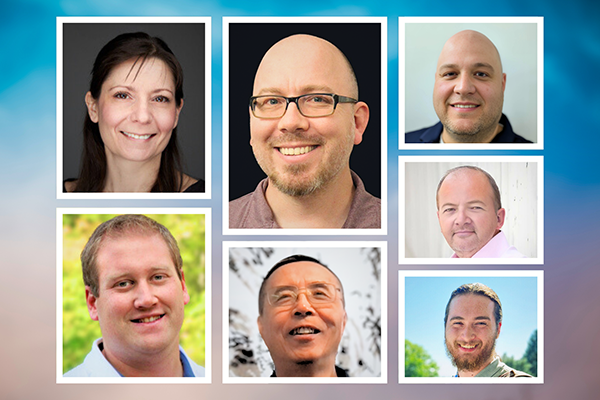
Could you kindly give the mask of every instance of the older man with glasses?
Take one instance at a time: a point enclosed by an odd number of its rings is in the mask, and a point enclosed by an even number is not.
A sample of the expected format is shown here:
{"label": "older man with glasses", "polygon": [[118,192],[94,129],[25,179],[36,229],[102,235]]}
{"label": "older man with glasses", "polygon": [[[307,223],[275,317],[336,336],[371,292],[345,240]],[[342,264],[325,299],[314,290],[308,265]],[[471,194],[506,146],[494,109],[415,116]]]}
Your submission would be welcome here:
{"label": "older man with glasses", "polygon": [[231,202],[229,206],[230,228],[253,228],[258,229],[281,228],[381,228],[381,200],[367,193],[360,177],[350,170],[349,161],[353,147],[361,142],[369,119],[369,109],[366,103],[359,101],[357,80],[349,61],[339,49],[326,40],[311,35],[293,35],[278,42],[267,51],[256,73],[253,92],[249,105],[252,149],[258,163],[267,176],[253,192]]}
{"label": "older man with glasses", "polygon": [[314,258],[302,255],[292,255],[278,262],[268,273],[262,283],[259,294],[259,316],[257,321],[260,333],[272,357],[275,367],[272,377],[348,377],[346,371],[334,364],[347,320],[342,284],[336,275],[326,266]]}

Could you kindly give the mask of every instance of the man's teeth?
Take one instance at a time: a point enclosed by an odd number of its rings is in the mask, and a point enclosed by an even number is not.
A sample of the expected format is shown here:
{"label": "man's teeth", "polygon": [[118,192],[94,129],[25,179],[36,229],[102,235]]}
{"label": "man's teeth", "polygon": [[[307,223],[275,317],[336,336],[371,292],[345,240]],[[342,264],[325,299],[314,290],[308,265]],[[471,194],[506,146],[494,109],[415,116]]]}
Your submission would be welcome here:
{"label": "man's teeth", "polygon": [[150,134],[144,135],[137,135],[132,133],[124,132],[126,131],[121,131],[123,134],[131,138],[144,140],[149,138],[153,135]]}
{"label": "man's teeth", "polygon": [[300,327],[291,331],[292,336],[293,335],[297,335],[312,334],[317,333],[317,330],[307,327]]}
{"label": "man's teeth", "polygon": [[155,321],[163,317],[160,315],[158,316],[149,317],[145,318],[136,320],[136,322],[145,323],[147,323]]}
{"label": "man's teeth", "polygon": [[475,345],[459,345],[462,347],[466,349],[472,349],[476,347]]}
{"label": "man's teeth", "polygon": [[289,156],[294,155],[298,155],[305,154],[315,149],[317,147],[315,146],[304,146],[306,147],[285,148],[282,147],[278,150],[283,154]]}
{"label": "man's teeth", "polygon": [[451,106],[454,106],[452,107],[459,108],[475,108],[479,106],[475,105],[464,105],[456,104]]}

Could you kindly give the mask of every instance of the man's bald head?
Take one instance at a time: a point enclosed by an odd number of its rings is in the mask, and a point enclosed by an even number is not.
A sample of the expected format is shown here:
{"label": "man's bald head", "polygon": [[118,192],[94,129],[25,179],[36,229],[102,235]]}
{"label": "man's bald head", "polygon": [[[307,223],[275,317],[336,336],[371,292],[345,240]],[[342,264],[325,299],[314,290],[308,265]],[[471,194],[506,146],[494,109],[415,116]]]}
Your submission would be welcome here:
{"label": "man's bald head", "polygon": [[498,73],[502,73],[502,65],[500,55],[496,47],[490,39],[482,33],[472,30],[464,30],[457,33],[447,40],[440,54],[437,67],[439,71],[441,64],[450,62],[453,58],[466,56],[475,57],[480,57],[479,62],[485,63],[489,63]]}
{"label": "man's bald head", "polygon": [[[326,40],[315,36],[304,34],[298,34],[284,38],[272,46],[264,56],[260,64],[255,77],[253,95],[261,95],[271,88],[263,86],[269,76],[284,70],[292,72],[296,70],[306,71],[316,71],[312,76],[319,77],[325,75],[329,76],[328,82],[314,82],[314,90],[309,91],[331,92],[358,99],[358,83],[353,69],[348,59],[336,46]],[[292,87],[295,83],[293,74],[289,74],[289,83]],[[304,93],[293,93],[299,95]]]}
{"label": "man's bald head", "polygon": [[443,126],[442,138],[445,143],[489,143],[504,128],[499,124],[502,114],[506,76],[503,72],[499,52],[493,43],[483,34],[469,29],[453,35],[445,44],[438,59],[433,97],[434,108]]}

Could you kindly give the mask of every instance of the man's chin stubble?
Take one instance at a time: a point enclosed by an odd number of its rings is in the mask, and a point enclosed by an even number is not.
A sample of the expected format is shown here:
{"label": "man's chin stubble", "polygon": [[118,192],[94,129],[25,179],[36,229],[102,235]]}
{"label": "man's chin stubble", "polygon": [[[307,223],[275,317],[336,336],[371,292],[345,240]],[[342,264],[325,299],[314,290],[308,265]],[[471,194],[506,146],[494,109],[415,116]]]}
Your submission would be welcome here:
{"label": "man's chin stubble", "polygon": [[324,180],[322,176],[317,176],[305,182],[301,182],[295,177],[299,172],[294,172],[291,181],[285,181],[276,173],[270,175],[269,180],[280,192],[293,197],[301,197],[308,196],[312,194],[323,186]]}
{"label": "man's chin stubble", "polygon": [[461,143],[481,143],[488,138],[496,131],[501,115],[492,120],[478,122],[470,129],[459,129],[450,122],[443,123],[444,129],[457,141]]}

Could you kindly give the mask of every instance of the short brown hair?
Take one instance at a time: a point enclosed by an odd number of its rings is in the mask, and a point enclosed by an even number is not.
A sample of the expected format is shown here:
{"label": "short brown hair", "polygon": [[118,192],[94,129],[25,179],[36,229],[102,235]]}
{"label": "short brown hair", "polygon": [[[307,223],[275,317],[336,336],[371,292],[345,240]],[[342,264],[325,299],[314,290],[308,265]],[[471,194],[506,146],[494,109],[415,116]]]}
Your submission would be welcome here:
{"label": "short brown hair", "polygon": [[471,283],[462,285],[452,292],[451,296],[446,306],[444,322],[444,326],[446,326],[448,318],[450,303],[456,297],[461,295],[474,294],[484,296],[490,299],[494,304],[494,316],[497,330],[502,320],[502,307],[498,296],[492,289],[485,285],[480,283]]}
{"label": "short brown hair", "polygon": [[81,261],[83,274],[83,278],[85,285],[90,287],[90,291],[95,297],[99,297],[99,288],[97,263],[97,255],[105,238],[119,238],[131,233],[148,235],[159,234],[163,239],[167,245],[178,276],[181,281],[182,277],[182,266],[183,264],[179,248],[175,239],[166,227],[150,218],[143,215],[124,214],[113,218],[103,223],[97,227],[86,244],[81,254]]}
{"label": "short brown hair", "polygon": [[438,201],[439,192],[443,182],[449,175],[455,172],[460,170],[467,169],[477,171],[485,175],[489,182],[492,189],[494,201],[494,205],[497,211],[502,208],[501,199],[501,195],[498,187],[493,177],[489,173],[482,169],[478,167],[469,165],[464,165],[453,168],[447,171],[440,181],[437,187],[436,196],[436,204],[439,210],[439,205]]}

